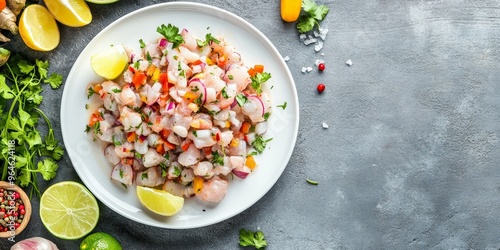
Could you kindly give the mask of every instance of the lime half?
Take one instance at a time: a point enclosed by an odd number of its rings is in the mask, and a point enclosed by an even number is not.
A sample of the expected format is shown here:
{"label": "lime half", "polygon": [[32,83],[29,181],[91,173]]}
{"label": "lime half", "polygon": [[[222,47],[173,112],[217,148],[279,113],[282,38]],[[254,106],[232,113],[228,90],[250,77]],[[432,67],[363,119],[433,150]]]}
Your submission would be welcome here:
{"label": "lime half", "polygon": [[42,195],[40,202],[40,214],[41,220],[45,227],[55,236],[64,239],[78,239],[90,233],[95,227],[99,218],[99,209],[98,204],[95,198],[86,187],[79,183],[72,181],[63,181],[55,184],[49,187]]}
{"label": "lime half", "polygon": [[182,197],[176,196],[166,191],[142,186],[137,186],[136,191],[137,196],[141,203],[147,208],[153,212],[165,216],[170,216],[174,215],[179,212],[182,208],[184,204],[184,198]]}
{"label": "lime half", "polygon": [[107,48],[97,53],[92,55],[90,59],[92,68],[96,74],[108,80],[112,80],[118,78],[128,66],[128,57],[126,51],[122,45],[112,45]]}
{"label": "lime half", "polygon": [[109,234],[102,232],[97,232],[89,235],[81,242],[80,246],[80,250],[122,250],[121,244],[114,237]]}

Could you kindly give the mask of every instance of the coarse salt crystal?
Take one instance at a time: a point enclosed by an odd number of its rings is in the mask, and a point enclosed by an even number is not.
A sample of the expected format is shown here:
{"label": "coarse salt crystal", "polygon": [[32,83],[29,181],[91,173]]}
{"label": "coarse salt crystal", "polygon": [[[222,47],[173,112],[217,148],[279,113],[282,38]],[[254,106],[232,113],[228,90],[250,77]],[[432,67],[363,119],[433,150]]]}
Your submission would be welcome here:
{"label": "coarse salt crystal", "polygon": [[302,73],[306,73],[307,72],[307,68],[306,67],[302,67],[302,71],[301,69]]}
{"label": "coarse salt crystal", "polygon": [[305,40],[302,42],[306,45],[309,45],[314,43],[318,40],[315,38],[309,38]]}
{"label": "coarse salt crystal", "polygon": [[319,29],[320,33],[319,35],[322,40],[325,40],[326,38],[326,36],[328,32],[328,28],[321,28]]}
{"label": "coarse salt crystal", "polygon": [[316,30],[314,30],[313,33],[314,37],[316,37],[320,36],[320,32]]}
{"label": "coarse salt crystal", "polygon": [[290,60],[290,57],[288,56],[286,56],[282,59],[286,62]]}
{"label": "coarse salt crystal", "polygon": [[329,128],[329,126],[326,122],[322,122],[322,127],[325,129]]}
{"label": "coarse salt crystal", "polygon": [[320,51],[323,47],[323,43],[322,41],[318,41],[315,45],[315,50],[316,52]]}
{"label": "coarse salt crystal", "polygon": [[315,64],[317,66],[320,64],[325,62],[325,61],[320,59],[316,59]]}
{"label": "coarse salt crystal", "polygon": [[312,67],[308,67],[306,68],[307,72],[310,72],[314,69]]}
{"label": "coarse salt crystal", "polygon": [[302,41],[306,39],[307,37],[307,35],[305,34],[300,34],[299,39]]}
{"label": "coarse salt crystal", "polygon": [[352,62],[350,58],[347,62],[346,60],[346,64],[350,66],[352,66],[353,63]]}

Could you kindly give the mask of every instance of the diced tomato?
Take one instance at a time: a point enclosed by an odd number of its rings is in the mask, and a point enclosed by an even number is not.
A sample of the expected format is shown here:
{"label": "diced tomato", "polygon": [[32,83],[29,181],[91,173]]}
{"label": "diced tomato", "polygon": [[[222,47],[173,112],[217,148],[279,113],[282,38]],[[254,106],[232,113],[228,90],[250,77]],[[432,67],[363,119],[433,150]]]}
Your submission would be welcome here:
{"label": "diced tomato", "polygon": [[147,75],[142,72],[136,72],[134,75],[132,82],[137,90],[139,87],[145,84],[147,79]]}
{"label": "diced tomato", "polygon": [[165,140],[163,143],[164,143],[164,146],[166,151],[170,150],[174,150],[176,147],[177,146]]}
{"label": "diced tomato", "polygon": [[255,76],[256,72],[254,68],[253,67],[249,69],[248,70],[247,72],[250,76],[251,77]]}
{"label": "diced tomato", "polygon": [[256,73],[263,73],[264,71],[264,65],[256,64],[258,65],[254,65],[254,69]]}
{"label": "diced tomato", "polygon": [[105,120],[102,118],[104,117],[102,117],[100,112],[96,111],[91,115],[89,122],[89,126],[92,127],[97,123],[97,122]]}
{"label": "diced tomato", "polygon": [[128,132],[127,135],[127,141],[130,142],[135,142],[137,134],[134,132]]}
{"label": "diced tomato", "polygon": [[167,141],[167,139],[171,132],[171,130],[164,129],[160,131],[160,135],[164,141]]}
{"label": "diced tomato", "polygon": [[134,159],[132,158],[122,158],[121,161],[122,164],[130,165],[134,165],[133,164]]}
{"label": "diced tomato", "polygon": [[162,155],[166,153],[166,151],[163,143],[160,143],[156,145],[156,149],[158,153]]}
{"label": "diced tomato", "polygon": [[165,72],[161,72],[158,78],[158,82],[160,82],[162,86],[162,89],[163,93],[168,93],[169,89],[168,80],[168,74]]}
{"label": "diced tomato", "polygon": [[192,143],[192,141],[188,139],[184,140],[181,144],[181,148],[183,151],[187,151],[190,146]]}

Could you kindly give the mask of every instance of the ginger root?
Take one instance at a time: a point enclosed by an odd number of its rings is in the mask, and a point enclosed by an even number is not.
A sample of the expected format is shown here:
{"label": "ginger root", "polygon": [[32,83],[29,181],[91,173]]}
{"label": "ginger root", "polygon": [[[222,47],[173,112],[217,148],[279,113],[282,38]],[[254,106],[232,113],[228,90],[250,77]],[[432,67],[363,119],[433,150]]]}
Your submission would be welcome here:
{"label": "ginger root", "polygon": [[15,14],[11,11],[9,7],[5,7],[0,13],[0,28],[10,30],[11,33],[15,35],[18,34],[18,28],[16,24],[17,19]]}
{"label": "ginger root", "polygon": [[14,14],[16,16],[18,16],[21,12],[22,10],[25,6],[26,0],[6,0],[7,6]]}

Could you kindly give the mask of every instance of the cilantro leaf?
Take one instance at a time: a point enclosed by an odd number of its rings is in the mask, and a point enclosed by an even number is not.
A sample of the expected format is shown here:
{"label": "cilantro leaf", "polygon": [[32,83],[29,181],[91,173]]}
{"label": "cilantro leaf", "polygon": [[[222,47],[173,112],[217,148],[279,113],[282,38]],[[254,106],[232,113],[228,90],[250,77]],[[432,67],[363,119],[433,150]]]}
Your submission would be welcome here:
{"label": "cilantro leaf", "polygon": [[214,42],[214,43],[218,44],[221,42],[213,36],[212,37],[211,33],[207,33],[205,36],[205,41],[203,41],[199,39],[196,40],[198,48],[199,47],[203,47],[210,44],[210,42]]}
{"label": "cilantro leaf", "polygon": [[259,231],[254,232],[250,230],[240,229],[239,234],[239,242],[240,246],[246,247],[247,246],[252,246],[256,248],[256,249],[260,249],[265,247],[267,246],[267,242],[265,239],[263,232],[259,230]]}
{"label": "cilantro leaf", "polygon": [[37,170],[33,170],[33,172],[39,172],[42,176],[44,180],[49,180],[55,177],[56,176],[56,172],[58,168],[58,165],[53,160],[49,158],[45,158],[42,163],[40,160],[38,163]]}
{"label": "cilantro leaf", "polygon": [[38,72],[41,78],[47,78],[49,65],[48,61],[43,61],[36,59],[35,61],[36,67],[37,65]]}
{"label": "cilantro leaf", "polygon": [[184,41],[182,37],[179,33],[179,28],[170,24],[169,23],[166,27],[163,23],[161,26],[157,28],[157,32],[164,36],[169,42],[173,43],[173,44],[172,48],[176,48]]}
{"label": "cilantro leaf", "polygon": [[316,24],[317,23],[314,18],[311,18],[307,16],[300,16],[298,22],[296,26],[299,33],[305,33],[312,30]]}
{"label": "cilantro leaf", "polygon": [[262,93],[262,89],[261,88],[263,83],[267,81],[271,78],[271,74],[267,72],[261,72],[263,73],[258,73],[251,77],[251,87],[256,91],[257,95],[260,95]]}
{"label": "cilantro leaf", "polygon": [[267,145],[268,142],[272,140],[272,138],[270,138],[266,140],[261,136],[263,135],[257,135],[255,139],[251,144],[251,146],[255,149],[257,153],[262,154],[265,149]]}
{"label": "cilantro leaf", "polygon": [[319,23],[324,20],[330,9],[325,5],[318,5],[312,0],[302,0],[302,8],[304,11],[299,18],[298,22],[296,26],[297,30],[301,33],[305,33],[313,30],[316,25],[319,29]]}
{"label": "cilantro leaf", "polygon": [[62,75],[60,75],[55,73],[51,75],[50,76],[50,77],[44,80],[44,83],[51,84],[49,85],[53,88],[51,89],[56,89],[60,87],[62,85],[63,79]]}
{"label": "cilantro leaf", "polygon": [[11,99],[15,96],[13,92],[8,85],[6,85],[5,81],[5,77],[2,75],[0,75],[0,95],[5,99]]}
{"label": "cilantro leaf", "polygon": [[248,99],[244,94],[240,93],[236,95],[236,100],[238,104],[240,107],[244,105],[244,104],[248,102]]}

